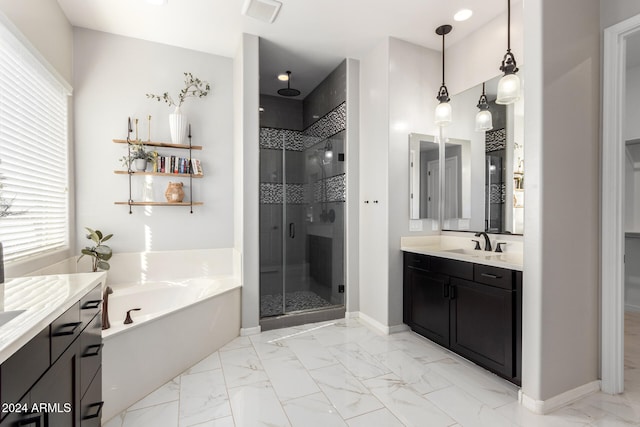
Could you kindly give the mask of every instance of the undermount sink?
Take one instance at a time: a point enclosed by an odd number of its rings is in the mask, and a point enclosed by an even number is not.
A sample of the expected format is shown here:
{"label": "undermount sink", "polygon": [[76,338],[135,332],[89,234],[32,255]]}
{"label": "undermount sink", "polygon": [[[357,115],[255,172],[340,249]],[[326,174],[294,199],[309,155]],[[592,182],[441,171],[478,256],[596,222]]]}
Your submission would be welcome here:
{"label": "undermount sink", "polygon": [[0,327],[1,327],[10,321],[26,311],[27,310],[12,310],[14,311],[10,311],[0,312]]}
{"label": "undermount sink", "polygon": [[459,248],[461,249],[453,249],[443,250],[442,252],[461,254],[473,256],[493,256],[494,254],[493,252],[487,251],[477,250],[465,249]]}

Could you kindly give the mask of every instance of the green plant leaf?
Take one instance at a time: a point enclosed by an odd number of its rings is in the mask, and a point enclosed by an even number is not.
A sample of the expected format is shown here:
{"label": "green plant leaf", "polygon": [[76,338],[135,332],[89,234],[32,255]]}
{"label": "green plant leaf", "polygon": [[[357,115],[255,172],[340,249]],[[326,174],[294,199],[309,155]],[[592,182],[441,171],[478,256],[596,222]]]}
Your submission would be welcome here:
{"label": "green plant leaf", "polygon": [[105,261],[107,261],[112,258],[112,253],[108,253],[108,254],[101,255],[100,258],[101,259]]}
{"label": "green plant leaf", "polygon": [[110,254],[112,251],[110,247],[105,245],[100,245],[95,248],[95,252],[101,255]]}
{"label": "green plant leaf", "polygon": [[99,268],[106,271],[107,269],[108,271],[110,267],[109,263],[108,263],[104,261],[98,261],[97,266]]}
{"label": "green plant leaf", "polygon": [[101,231],[100,230],[96,230],[95,232],[99,239],[101,240],[103,236]]}
{"label": "green plant leaf", "polygon": [[82,249],[81,252],[84,255],[93,256],[94,254],[94,252],[89,248],[84,248],[86,249]]}
{"label": "green plant leaf", "polygon": [[108,240],[112,237],[113,237],[113,234],[108,234],[107,236],[103,237],[102,242],[106,242]]}

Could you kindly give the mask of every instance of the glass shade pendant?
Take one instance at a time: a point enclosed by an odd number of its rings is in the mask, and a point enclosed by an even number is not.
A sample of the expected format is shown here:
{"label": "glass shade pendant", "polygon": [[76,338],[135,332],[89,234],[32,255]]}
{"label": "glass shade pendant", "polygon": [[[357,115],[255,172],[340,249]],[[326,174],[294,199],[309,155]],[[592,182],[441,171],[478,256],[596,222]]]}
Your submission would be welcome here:
{"label": "glass shade pendant", "polygon": [[492,120],[492,115],[490,111],[485,92],[485,83],[483,83],[482,93],[479,99],[477,106],[479,108],[479,112],[476,114],[475,125],[475,131],[485,131],[493,129]]}
{"label": "glass shade pendant", "polygon": [[435,110],[435,124],[439,126],[446,126],[450,124],[452,120],[452,111],[451,106],[449,103],[450,100],[447,88],[445,84],[445,35],[451,32],[453,27],[450,25],[442,25],[435,30],[436,34],[442,36],[442,84],[439,90],[436,98],[440,101]]}
{"label": "glass shade pendant", "polygon": [[504,105],[513,103],[520,99],[520,93],[521,85],[519,77],[515,74],[520,70],[517,67],[515,58],[510,49],[510,0],[507,0],[508,24],[507,52],[503,58],[500,69],[504,74],[498,84],[496,104],[500,104]]}

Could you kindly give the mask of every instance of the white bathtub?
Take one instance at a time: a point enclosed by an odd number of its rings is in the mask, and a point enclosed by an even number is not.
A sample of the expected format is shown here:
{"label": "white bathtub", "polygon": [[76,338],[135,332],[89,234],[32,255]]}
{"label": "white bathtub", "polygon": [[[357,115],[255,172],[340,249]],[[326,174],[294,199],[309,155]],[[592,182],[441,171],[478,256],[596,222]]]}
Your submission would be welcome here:
{"label": "white bathtub", "polygon": [[[221,347],[239,335],[240,325],[240,306],[241,284],[233,266],[237,264],[232,250],[212,250],[208,251],[185,251],[166,253],[144,253],[144,262],[138,263],[140,254],[122,254],[120,259],[112,258],[112,268],[126,268],[131,274],[109,275],[108,284],[114,292],[109,297],[108,310],[111,328],[103,332],[103,396],[104,404],[102,416],[103,423]],[[150,277],[148,281],[112,283],[113,276],[121,280],[125,277]],[[136,265],[153,266],[153,275],[132,271]],[[123,324],[127,310],[141,307],[141,311],[130,312],[134,323],[127,325]],[[193,274],[190,278],[178,279],[176,270]],[[172,269],[166,274],[169,280],[158,280],[162,275],[157,269]]]}

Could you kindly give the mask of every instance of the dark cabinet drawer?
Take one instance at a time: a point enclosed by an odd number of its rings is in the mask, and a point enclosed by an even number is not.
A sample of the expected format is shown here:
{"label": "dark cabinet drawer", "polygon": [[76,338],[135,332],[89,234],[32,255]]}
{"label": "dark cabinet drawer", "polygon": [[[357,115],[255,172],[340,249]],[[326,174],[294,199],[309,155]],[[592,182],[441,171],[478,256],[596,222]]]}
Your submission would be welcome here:
{"label": "dark cabinet drawer", "polygon": [[78,362],[78,342],[76,341],[64,351],[59,358],[32,388],[30,392],[31,407],[41,414],[46,422],[41,426],[52,427],[72,427],[78,425],[79,415],[78,408],[79,398],[76,393],[79,378],[77,374]]}
{"label": "dark cabinet drawer", "polygon": [[[47,327],[32,339],[3,363],[0,368],[0,400],[4,403],[15,403],[19,401],[31,387],[45,372],[49,367],[50,363],[49,354],[49,328]],[[2,413],[3,417],[8,414]]]}
{"label": "dark cabinet drawer", "polygon": [[512,281],[513,271],[497,267],[478,264],[474,264],[474,276],[473,280],[476,282],[509,290],[513,289],[513,279]]}
{"label": "dark cabinet drawer", "polygon": [[101,297],[101,292],[102,284],[100,283],[86,295],[80,301],[80,319],[83,323],[83,327],[87,326],[101,309],[102,298]]}
{"label": "dark cabinet drawer", "polygon": [[79,335],[82,330],[82,323],[80,319],[79,301],[51,323],[50,327],[51,331],[51,363],[54,363],[58,358]]}
{"label": "dark cabinet drawer", "polygon": [[445,258],[435,257],[431,257],[430,262],[430,270],[437,273],[469,280],[473,280],[473,268],[474,264],[467,262]]}
{"label": "dark cabinet drawer", "polygon": [[91,382],[101,365],[102,355],[101,322],[101,316],[95,316],[92,322],[84,330],[80,336],[80,396],[84,396]]}
{"label": "dark cabinet drawer", "polygon": [[405,251],[404,256],[405,266],[409,268],[416,269],[424,270],[425,271],[429,270],[429,265],[430,257],[424,255],[406,252]]}
{"label": "dark cabinet drawer", "polygon": [[95,376],[88,389],[81,401],[80,408],[80,423],[81,427],[100,427],[102,407],[104,403],[102,400],[102,382],[101,367]]}

